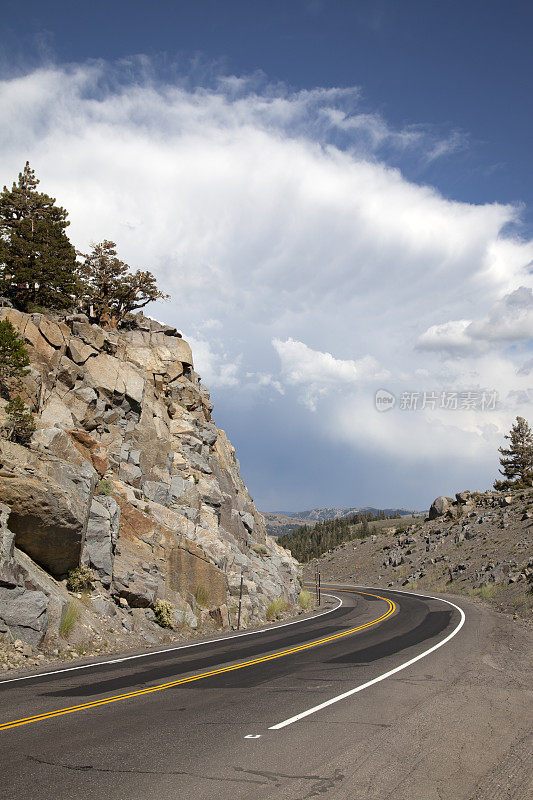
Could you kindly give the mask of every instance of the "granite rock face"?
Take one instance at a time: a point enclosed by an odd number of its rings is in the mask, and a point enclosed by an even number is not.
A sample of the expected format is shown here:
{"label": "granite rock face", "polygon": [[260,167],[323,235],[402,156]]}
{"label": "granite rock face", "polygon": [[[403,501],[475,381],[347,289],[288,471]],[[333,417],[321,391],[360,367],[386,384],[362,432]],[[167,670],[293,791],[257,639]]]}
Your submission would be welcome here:
{"label": "granite rock face", "polygon": [[27,448],[0,439],[0,502],[10,507],[9,525],[15,551],[23,551],[37,565],[59,581],[80,563],[89,566],[104,595],[99,607],[109,609],[108,600],[140,608],[152,607],[156,599],[169,599],[181,620],[196,621],[202,607],[223,624],[230,621],[243,575],[242,619],[246,625],[264,620],[267,604],[281,595],[294,604],[299,594],[298,566],[291,555],[266,534],[264,523],[241,477],[233,446],[212,419],[213,404],[194,367],[191,349],[175,329],[138,314],[121,331],[99,328],[80,315],[53,318],[40,314],[23,314],[6,306],[0,309],[0,319],[9,318],[26,342],[31,362],[24,386],[38,427]]}
{"label": "granite rock face", "polygon": [[7,632],[13,637],[24,641],[32,646],[36,646],[40,644],[46,632],[48,624],[48,609],[50,601],[49,595],[43,591],[39,580],[26,569],[24,562],[25,556],[15,548],[15,535],[8,526],[11,508],[0,502],[0,632]]}

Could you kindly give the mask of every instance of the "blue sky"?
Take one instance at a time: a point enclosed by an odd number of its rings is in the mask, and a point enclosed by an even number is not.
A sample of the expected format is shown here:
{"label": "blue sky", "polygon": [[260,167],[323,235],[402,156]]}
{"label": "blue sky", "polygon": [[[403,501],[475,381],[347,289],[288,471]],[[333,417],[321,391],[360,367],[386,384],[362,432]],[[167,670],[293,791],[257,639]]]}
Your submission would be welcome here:
{"label": "blue sky", "polygon": [[[259,506],[267,510],[355,504],[427,506],[436,494],[488,485],[497,470],[496,448],[516,413],[529,414],[533,392],[531,277],[533,214],[531,142],[532,6],[523,2],[339,2],[320,0],[285,2],[129,2],[5,4],[0,40],[1,96],[5,123],[0,134],[0,180],[8,183],[28,157],[48,190],[70,210],[72,240],[83,250],[91,239],[114,238],[130,264],[152,268],[174,297],[152,313],[178,325],[192,341],[199,371],[213,391],[217,423],[226,429],[237,449],[246,481]],[[497,409],[401,408],[401,394],[449,393],[499,393]],[[381,387],[397,395],[397,407],[386,413],[376,412],[373,397]]]}

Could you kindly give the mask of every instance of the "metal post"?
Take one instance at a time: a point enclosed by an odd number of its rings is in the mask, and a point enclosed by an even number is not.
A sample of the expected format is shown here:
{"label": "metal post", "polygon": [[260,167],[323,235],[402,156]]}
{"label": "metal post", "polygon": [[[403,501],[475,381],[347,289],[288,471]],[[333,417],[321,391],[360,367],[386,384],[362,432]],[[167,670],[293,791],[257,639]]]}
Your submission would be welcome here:
{"label": "metal post", "polygon": [[241,629],[240,628],[241,614],[242,603],[243,583],[243,574],[241,571],[240,589],[239,604],[238,613],[237,630]]}
{"label": "metal post", "polygon": [[319,607],[321,603],[321,576],[319,571],[318,573],[318,603]]}

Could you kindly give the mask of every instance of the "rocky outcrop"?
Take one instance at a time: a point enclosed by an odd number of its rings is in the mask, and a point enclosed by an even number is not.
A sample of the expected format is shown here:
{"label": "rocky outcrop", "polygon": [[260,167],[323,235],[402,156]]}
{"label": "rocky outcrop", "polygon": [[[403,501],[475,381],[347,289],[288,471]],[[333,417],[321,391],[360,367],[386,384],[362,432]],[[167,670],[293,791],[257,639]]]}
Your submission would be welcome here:
{"label": "rocky outcrop", "polygon": [[40,644],[47,630],[49,597],[32,581],[29,574],[18,560],[14,544],[15,535],[8,525],[10,517],[10,508],[0,503],[0,632],[8,632],[14,637],[35,646]]}
{"label": "rocky outcrop", "polygon": [[243,577],[244,590],[242,616],[245,624],[264,619],[267,605],[281,595],[291,603],[297,599],[299,587],[296,561],[266,534],[263,519],[256,509],[242,479],[233,447],[211,418],[213,407],[208,392],[194,370],[192,350],[175,329],[140,315],[130,318],[124,330],[103,330],[81,315],[52,318],[41,314],[23,314],[10,308],[0,308],[0,319],[8,318],[26,341],[31,362],[24,389],[38,425],[28,448],[0,440],[0,501],[10,507],[9,525],[16,553],[21,551],[58,582],[80,563],[92,569],[100,608],[151,608],[157,599],[170,600],[182,623],[193,624],[201,616],[198,596],[213,618],[227,623]]}
{"label": "rocky outcrop", "polygon": [[55,576],[62,576],[79,564],[87,525],[89,511],[93,496],[97,478],[94,468],[80,457],[77,464],[49,453],[38,453],[16,444],[0,440],[0,497],[11,509],[9,527],[15,534],[15,544],[30,556],[38,564]]}
{"label": "rocky outcrop", "polygon": [[454,499],[441,496],[432,503],[430,514],[424,521],[420,518],[408,523],[396,520],[394,529],[370,525],[371,535],[361,540],[350,540],[306,566],[307,578],[312,580],[316,569],[320,570],[324,581],[350,582],[438,592],[466,593],[492,603],[496,608],[531,619],[533,575],[533,489],[520,489],[512,491],[460,491]]}
{"label": "rocky outcrop", "polygon": [[432,520],[444,515],[448,511],[452,505],[453,501],[452,499],[444,496],[438,496],[433,502],[430,507],[428,517],[429,520]]}
{"label": "rocky outcrop", "polygon": [[82,561],[91,568],[97,577],[106,588],[110,587],[113,575],[115,551],[119,533],[120,515],[120,507],[115,498],[103,495],[93,499],[90,508]]}

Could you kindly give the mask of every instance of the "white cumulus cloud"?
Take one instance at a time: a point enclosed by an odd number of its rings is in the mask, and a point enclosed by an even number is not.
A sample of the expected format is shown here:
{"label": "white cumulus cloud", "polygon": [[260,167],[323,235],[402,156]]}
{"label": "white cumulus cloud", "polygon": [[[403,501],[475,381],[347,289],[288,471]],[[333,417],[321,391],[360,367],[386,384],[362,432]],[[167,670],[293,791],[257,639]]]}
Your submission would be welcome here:
{"label": "white cumulus cloud", "polygon": [[[352,449],[367,448],[405,462],[422,458],[430,443],[434,458],[447,457],[463,431],[472,458],[483,460],[515,412],[527,415],[531,387],[531,302],[533,243],[508,232],[520,218],[520,209],[511,205],[458,202],[442,196],[434,187],[407,180],[399,167],[405,154],[425,164],[465,146],[465,137],[451,130],[442,137],[420,123],[397,129],[361,105],[361,92],[356,88],[300,91],[268,83],[261,77],[218,76],[207,86],[194,85],[189,78],[159,81],[147,58],[118,67],[101,62],[37,70],[21,77],[0,81],[3,124],[0,128],[0,170],[2,182],[10,183],[28,158],[46,190],[70,211],[69,235],[80,250],[104,238],[116,240],[120,256],[133,266],[151,269],[173,301],[155,306],[153,313],[192,335],[197,370],[220,397],[244,385],[258,388],[283,407],[288,427],[295,418],[302,425],[301,401],[316,413],[309,417],[308,437],[328,430],[331,439],[344,439]],[[376,388],[427,390],[449,387],[496,389],[502,399],[501,410],[489,419],[458,414],[444,419],[428,413],[377,415],[372,400]]]}
{"label": "white cumulus cloud", "polygon": [[301,399],[310,410],[315,411],[317,407],[317,401],[319,397],[327,394],[330,390],[342,388],[368,378],[379,378],[386,377],[386,373],[380,372],[376,360],[369,355],[357,360],[345,360],[335,358],[332,354],[311,349],[305,343],[289,338],[284,341],[274,338],[272,343],[280,358],[282,375],[286,382],[291,385],[303,388],[304,392]]}

